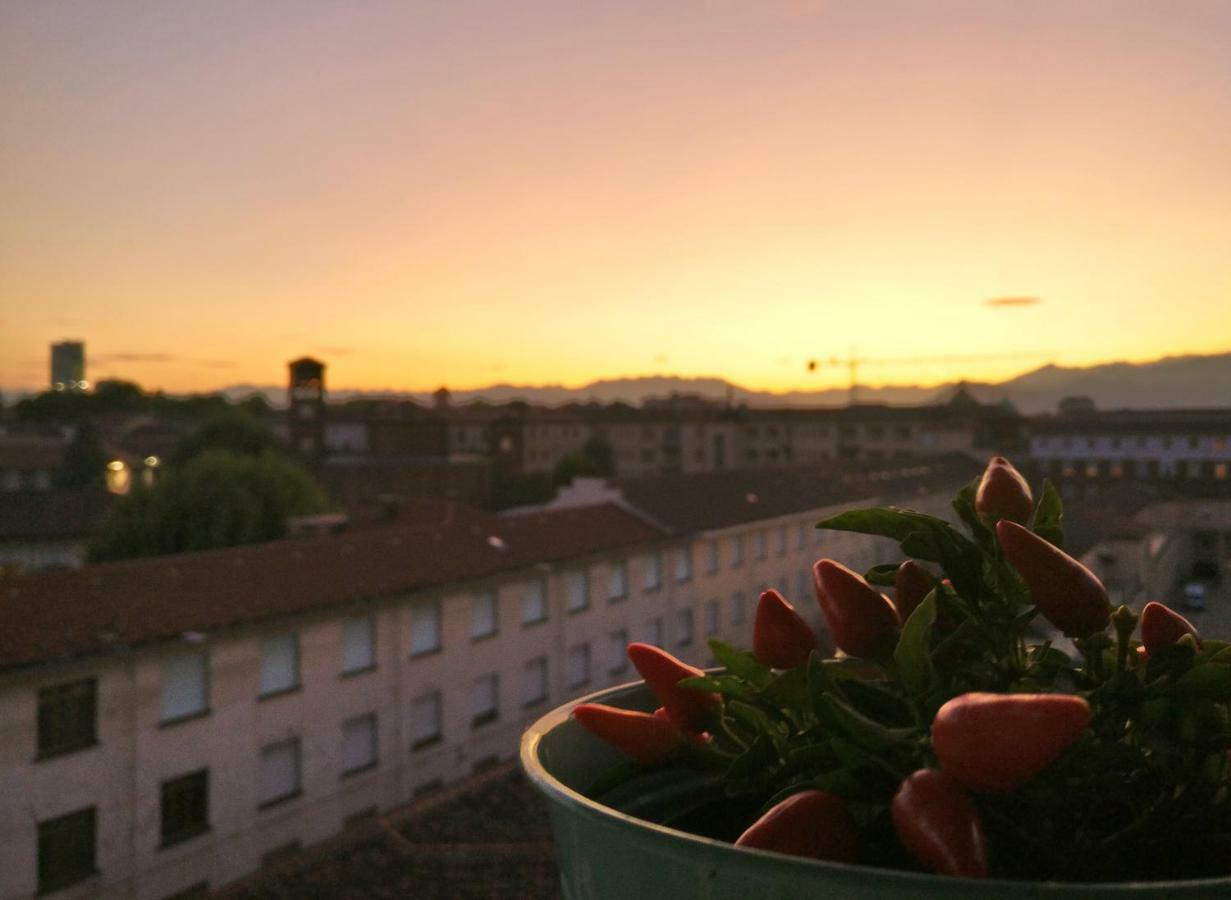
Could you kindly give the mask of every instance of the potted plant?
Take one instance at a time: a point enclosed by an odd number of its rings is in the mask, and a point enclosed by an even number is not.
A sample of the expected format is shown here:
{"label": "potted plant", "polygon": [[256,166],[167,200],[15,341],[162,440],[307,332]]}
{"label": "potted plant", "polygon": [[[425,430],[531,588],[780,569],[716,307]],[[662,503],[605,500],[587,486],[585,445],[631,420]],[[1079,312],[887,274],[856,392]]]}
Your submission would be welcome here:
{"label": "potted plant", "polygon": [[[847,511],[818,525],[897,540],[905,560],[858,574],[830,559],[816,562],[813,582],[837,655],[823,659],[811,629],[775,590],[760,597],[751,652],[711,642],[720,669],[705,673],[647,645],[631,644],[628,654],[645,681],[582,698],[541,718],[523,737],[522,762],[530,778],[549,800],[566,898],[738,898],[978,896],[1231,897],[1231,644],[1201,639],[1189,621],[1156,602],[1137,614],[1123,606],[1113,611],[1099,579],[1063,550],[1062,503],[1046,482],[1036,505],[1026,482],[1006,460],[994,457],[982,477],[959,492],[953,506],[963,528],[912,510],[891,507]],[[894,601],[879,590],[893,585]]]}

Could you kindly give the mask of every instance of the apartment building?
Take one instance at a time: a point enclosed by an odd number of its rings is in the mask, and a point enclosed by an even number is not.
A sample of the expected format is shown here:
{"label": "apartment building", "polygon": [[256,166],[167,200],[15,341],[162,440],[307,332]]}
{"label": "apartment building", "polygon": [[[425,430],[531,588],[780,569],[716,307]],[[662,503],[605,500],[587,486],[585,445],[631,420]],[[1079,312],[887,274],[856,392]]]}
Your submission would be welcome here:
{"label": "apartment building", "polygon": [[1199,481],[1207,483],[1226,482],[1231,471],[1231,409],[1131,410],[1098,411],[1088,409],[1037,417],[1028,422],[1030,457],[1040,473],[1057,480],[1076,485],[1126,479]]}
{"label": "apartment building", "polygon": [[893,548],[861,536],[815,531],[815,520],[846,506],[890,499],[938,509],[975,465],[950,461],[864,474],[822,471],[717,489],[707,478],[667,495],[653,486],[622,485],[622,499],[500,518],[452,503],[426,502],[403,507],[398,520],[337,535],[86,567],[82,570],[10,579],[0,586],[0,798],[0,898],[180,897],[227,883],[286,850],[325,839],[356,817],[405,804],[419,794],[514,754],[523,726],[559,701],[632,678],[623,651],[628,641],[650,640],[695,663],[708,662],[707,637],[748,643],[758,590],[777,585],[819,626],[808,578],[810,562],[825,554],[865,568]]}

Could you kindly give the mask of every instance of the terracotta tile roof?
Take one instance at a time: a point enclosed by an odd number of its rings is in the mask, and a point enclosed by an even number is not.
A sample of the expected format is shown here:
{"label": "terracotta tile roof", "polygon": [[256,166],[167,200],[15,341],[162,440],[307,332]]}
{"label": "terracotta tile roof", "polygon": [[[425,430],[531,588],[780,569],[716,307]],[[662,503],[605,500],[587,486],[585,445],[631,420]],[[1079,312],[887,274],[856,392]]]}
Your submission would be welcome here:
{"label": "terracotta tile roof", "polygon": [[20,576],[0,583],[0,671],[172,638],[189,631],[204,632],[460,582],[661,539],[663,532],[627,510],[611,505],[545,512],[505,519],[451,502],[426,503],[408,508],[397,522],[338,535],[284,540],[264,544],[87,566],[77,571]]}
{"label": "terracotta tile roof", "polygon": [[761,519],[768,519],[867,498],[909,505],[909,498],[921,491],[956,490],[981,472],[982,466],[967,457],[958,455],[875,462],[835,462],[812,466],[758,470],[746,470],[622,480],[614,482],[628,503],[677,534],[732,526]]}

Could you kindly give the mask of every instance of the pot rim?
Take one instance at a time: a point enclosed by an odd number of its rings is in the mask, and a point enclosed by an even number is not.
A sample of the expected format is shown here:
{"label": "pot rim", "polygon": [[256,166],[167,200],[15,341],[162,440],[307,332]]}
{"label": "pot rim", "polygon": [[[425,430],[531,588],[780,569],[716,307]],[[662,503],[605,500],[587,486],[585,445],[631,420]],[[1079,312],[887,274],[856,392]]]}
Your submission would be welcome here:
{"label": "pot rim", "polygon": [[991,878],[967,879],[923,873],[810,859],[751,848],[737,848],[732,844],[640,819],[598,803],[566,785],[549,772],[538,757],[542,737],[570,720],[573,709],[580,704],[601,702],[629,695],[644,687],[644,682],[637,681],[603,689],[569,701],[544,714],[531,724],[522,735],[519,754],[522,769],[537,789],[551,800],[587,818],[606,821],[628,830],[654,832],[663,841],[688,843],[719,852],[747,854],[761,865],[786,866],[832,872],[846,877],[871,876],[897,882],[904,888],[914,885],[922,893],[942,882],[947,891],[959,890],[973,894],[986,894],[991,888],[1020,893],[1044,885],[1053,894],[1080,896],[1093,891],[1122,893],[1129,896],[1142,890],[1183,892],[1190,896],[1204,889],[1231,890],[1231,876],[1178,881],[1086,882],[1032,881]]}

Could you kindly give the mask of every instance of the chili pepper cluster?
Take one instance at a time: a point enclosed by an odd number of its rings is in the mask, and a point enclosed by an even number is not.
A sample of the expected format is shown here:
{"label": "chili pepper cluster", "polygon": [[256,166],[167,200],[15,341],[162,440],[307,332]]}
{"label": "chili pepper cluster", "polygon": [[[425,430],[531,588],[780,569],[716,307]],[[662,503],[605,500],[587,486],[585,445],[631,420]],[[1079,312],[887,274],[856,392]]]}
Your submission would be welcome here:
{"label": "chili pepper cluster", "polygon": [[1063,507],[1054,487],[1045,482],[1037,504],[1024,477],[1000,456],[953,501],[962,530],[934,516],[896,507],[850,510],[817,525],[896,540],[905,559],[859,574],[831,558],[813,566],[813,582],[826,629],[838,653],[826,659],[813,629],[776,589],[760,595],[750,652],[711,640],[721,670],[708,674],[649,644],[630,644],[627,655],[662,705],[653,713],[587,703],[574,708],[576,721],[629,758],[592,788],[591,797],[640,817],[733,842],[738,846],[839,862],[916,869],[950,876],[1107,881],[1223,875],[1231,871],[1231,644],[1201,639],[1192,623],[1160,603],[1114,610],[1098,577],[1063,549]]}

